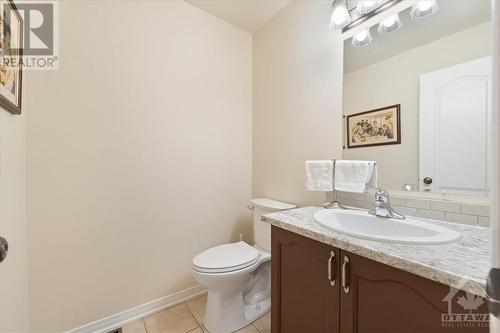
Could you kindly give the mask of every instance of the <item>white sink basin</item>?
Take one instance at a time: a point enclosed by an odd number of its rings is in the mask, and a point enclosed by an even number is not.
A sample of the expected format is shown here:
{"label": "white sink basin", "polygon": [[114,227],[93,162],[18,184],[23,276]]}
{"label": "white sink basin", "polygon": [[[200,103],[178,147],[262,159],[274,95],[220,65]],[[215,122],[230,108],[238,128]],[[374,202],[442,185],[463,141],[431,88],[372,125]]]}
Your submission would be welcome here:
{"label": "white sink basin", "polygon": [[315,213],[314,218],[319,224],[333,231],[355,237],[386,242],[396,243],[415,244],[426,245],[451,243],[458,240],[461,236],[459,232],[443,227],[432,224],[413,218],[408,217],[404,220],[389,219],[374,216],[362,211],[326,209]]}

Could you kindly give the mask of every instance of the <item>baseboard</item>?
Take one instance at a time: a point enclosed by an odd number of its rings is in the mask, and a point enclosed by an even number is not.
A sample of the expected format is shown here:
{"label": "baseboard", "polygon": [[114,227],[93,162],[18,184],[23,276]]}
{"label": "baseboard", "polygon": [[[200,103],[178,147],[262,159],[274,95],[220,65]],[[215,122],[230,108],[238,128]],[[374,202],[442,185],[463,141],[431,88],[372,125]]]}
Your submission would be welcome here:
{"label": "baseboard", "polygon": [[105,333],[123,326],[138,319],[160,311],[164,309],[195,297],[206,292],[205,288],[199,285],[195,286],[147,303],[100,320],[68,331],[65,333]]}

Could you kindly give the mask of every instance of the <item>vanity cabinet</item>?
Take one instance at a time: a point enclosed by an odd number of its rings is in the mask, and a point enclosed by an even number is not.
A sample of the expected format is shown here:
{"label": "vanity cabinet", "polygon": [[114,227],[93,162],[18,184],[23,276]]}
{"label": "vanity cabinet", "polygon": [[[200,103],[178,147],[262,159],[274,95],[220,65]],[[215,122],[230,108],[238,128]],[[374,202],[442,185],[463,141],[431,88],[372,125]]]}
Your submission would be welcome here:
{"label": "vanity cabinet", "polygon": [[272,332],[323,332],[334,333],[339,332],[339,322],[340,310],[339,305],[340,293],[338,277],[338,259],[340,255],[340,251],[329,246],[272,226],[272,309],[271,313]]}
{"label": "vanity cabinet", "polygon": [[[443,300],[450,294],[450,287],[339,249],[273,226],[272,231],[272,333],[293,333],[297,332],[320,333],[344,332],[369,333],[422,333],[489,332],[485,324],[475,323],[473,328],[469,323],[447,323],[442,321],[442,315],[455,310],[457,297],[466,296],[463,290],[453,297],[454,305]],[[478,314],[488,313],[486,301],[471,313]]]}

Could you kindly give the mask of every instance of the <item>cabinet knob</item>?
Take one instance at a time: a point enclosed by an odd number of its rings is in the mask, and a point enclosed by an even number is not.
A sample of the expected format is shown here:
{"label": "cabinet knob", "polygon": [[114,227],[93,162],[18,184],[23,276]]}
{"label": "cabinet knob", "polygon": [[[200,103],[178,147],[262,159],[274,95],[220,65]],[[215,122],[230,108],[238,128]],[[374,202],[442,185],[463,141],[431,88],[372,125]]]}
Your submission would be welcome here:
{"label": "cabinet knob", "polygon": [[332,277],[332,262],[334,262],[335,254],[335,252],[331,250],[330,255],[328,262],[328,279],[330,282],[331,286],[335,286],[335,279],[336,278]]}
{"label": "cabinet knob", "polygon": [[348,270],[348,266],[350,261],[348,256],[344,256],[344,258],[342,268],[342,286],[346,294],[349,293],[349,283],[347,275],[348,275],[347,270]]}

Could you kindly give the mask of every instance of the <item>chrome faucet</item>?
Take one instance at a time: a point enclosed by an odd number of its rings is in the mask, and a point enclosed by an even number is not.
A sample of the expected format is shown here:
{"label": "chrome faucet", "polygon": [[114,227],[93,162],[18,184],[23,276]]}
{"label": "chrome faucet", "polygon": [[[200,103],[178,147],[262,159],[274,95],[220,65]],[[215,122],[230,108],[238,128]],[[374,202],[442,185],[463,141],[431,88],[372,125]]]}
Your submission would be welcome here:
{"label": "chrome faucet", "polygon": [[369,214],[380,217],[397,219],[404,220],[405,216],[396,212],[391,206],[390,202],[389,195],[386,190],[382,188],[378,188],[375,192],[375,201],[372,209],[369,210]]}

